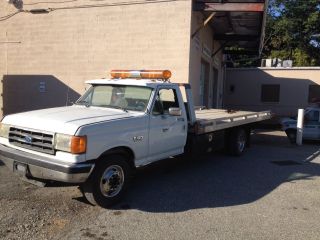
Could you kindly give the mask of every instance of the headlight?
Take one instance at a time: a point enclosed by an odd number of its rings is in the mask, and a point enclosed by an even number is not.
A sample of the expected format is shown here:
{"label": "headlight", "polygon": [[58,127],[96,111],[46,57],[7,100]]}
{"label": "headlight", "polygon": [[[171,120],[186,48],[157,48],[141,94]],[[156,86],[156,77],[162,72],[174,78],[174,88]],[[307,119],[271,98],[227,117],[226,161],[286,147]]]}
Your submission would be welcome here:
{"label": "headlight", "polygon": [[10,125],[6,124],[0,123],[0,137],[8,138],[10,127]]}
{"label": "headlight", "polygon": [[86,136],[74,136],[63,134],[56,134],[55,137],[55,149],[58,150],[59,150],[72,153],[74,154],[78,154],[85,153],[86,151],[87,140]]}

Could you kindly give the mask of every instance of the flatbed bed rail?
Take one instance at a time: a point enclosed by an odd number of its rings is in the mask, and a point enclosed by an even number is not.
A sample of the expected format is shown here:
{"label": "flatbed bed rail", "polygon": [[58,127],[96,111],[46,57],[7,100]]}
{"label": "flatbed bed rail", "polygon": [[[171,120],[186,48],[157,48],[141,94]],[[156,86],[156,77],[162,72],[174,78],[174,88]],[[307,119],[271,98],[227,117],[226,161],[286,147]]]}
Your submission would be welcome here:
{"label": "flatbed bed rail", "polygon": [[230,113],[226,110],[207,109],[209,110],[201,110],[195,112],[196,118],[195,128],[191,131],[197,134],[202,134],[220,130],[234,127],[261,121],[267,120],[271,118],[271,111],[256,112],[236,111]]}

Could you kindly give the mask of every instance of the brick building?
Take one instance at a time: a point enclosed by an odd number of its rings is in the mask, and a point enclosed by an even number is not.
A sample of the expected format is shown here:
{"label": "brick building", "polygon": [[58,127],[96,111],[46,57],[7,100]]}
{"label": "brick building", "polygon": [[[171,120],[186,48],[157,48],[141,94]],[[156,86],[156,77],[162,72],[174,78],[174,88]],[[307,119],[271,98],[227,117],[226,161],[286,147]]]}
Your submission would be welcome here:
{"label": "brick building", "polygon": [[[41,108],[66,105],[78,98],[85,90],[84,80],[108,77],[110,69],[170,69],[173,73],[172,82],[191,82],[195,97],[195,104],[221,108],[225,74],[224,54],[238,54],[244,51],[259,54],[264,31],[266,0],[226,0],[222,1],[184,0],[129,0],[122,2],[111,0],[98,1],[88,0],[65,1],[59,0],[44,1],[28,0],[11,0],[11,4],[6,1],[0,1],[0,66],[2,115]],[[232,50],[235,45],[238,51]]]}

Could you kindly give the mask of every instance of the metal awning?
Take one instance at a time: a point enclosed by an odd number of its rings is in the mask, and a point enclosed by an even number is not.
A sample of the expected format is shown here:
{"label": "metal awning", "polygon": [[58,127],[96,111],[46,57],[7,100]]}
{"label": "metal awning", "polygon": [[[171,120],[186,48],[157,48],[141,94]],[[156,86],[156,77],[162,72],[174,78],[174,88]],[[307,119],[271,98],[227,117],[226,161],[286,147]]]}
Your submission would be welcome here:
{"label": "metal awning", "polygon": [[[268,0],[194,0],[193,10],[202,12],[206,18],[210,18],[210,22],[208,22],[214,30],[214,39],[220,41],[222,44],[221,50],[226,54],[241,54],[260,55],[263,45],[265,25]],[[214,12],[214,17],[211,16]]]}

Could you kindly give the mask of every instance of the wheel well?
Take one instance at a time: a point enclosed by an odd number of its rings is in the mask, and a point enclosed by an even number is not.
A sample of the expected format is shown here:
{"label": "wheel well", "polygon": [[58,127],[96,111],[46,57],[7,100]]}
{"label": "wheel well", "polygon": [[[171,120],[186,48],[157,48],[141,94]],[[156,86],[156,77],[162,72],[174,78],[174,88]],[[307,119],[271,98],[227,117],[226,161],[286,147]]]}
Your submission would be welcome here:
{"label": "wheel well", "polygon": [[235,133],[241,129],[243,129],[245,132],[247,137],[247,141],[246,146],[249,147],[250,147],[251,143],[251,134],[252,126],[249,124],[246,125],[238,126],[230,128],[226,130],[226,136],[225,143],[226,145],[229,140],[229,138],[233,136]]}
{"label": "wheel well", "polygon": [[229,137],[229,135],[234,133],[235,132],[240,131],[238,130],[243,129],[246,133],[249,137],[250,136],[252,127],[250,125],[246,125],[244,126],[238,126],[227,129],[226,132],[227,137]]}
{"label": "wheel well", "polygon": [[121,146],[123,147],[118,147],[110,149],[106,151],[102,154],[100,156],[98,159],[100,159],[106,157],[107,155],[118,154],[125,156],[129,164],[132,168],[135,168],[134,158],[135,159],[134,153],[129,147]]}

